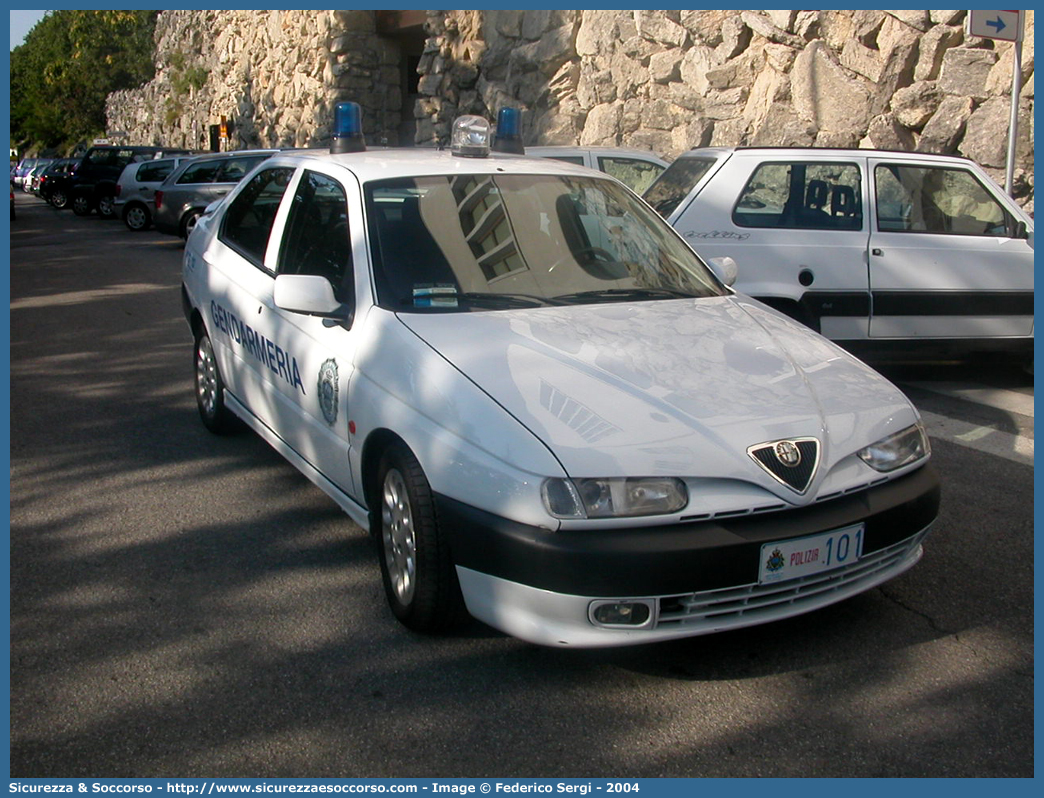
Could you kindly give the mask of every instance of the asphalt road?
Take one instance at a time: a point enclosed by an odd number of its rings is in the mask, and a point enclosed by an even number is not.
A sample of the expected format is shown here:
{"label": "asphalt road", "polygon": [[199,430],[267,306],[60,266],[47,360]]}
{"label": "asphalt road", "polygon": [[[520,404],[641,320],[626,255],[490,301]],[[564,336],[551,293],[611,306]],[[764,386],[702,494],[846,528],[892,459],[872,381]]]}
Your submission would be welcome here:
{"label": "asphalt road", "polygon": [[11,775],[15,777],[318,777],[537,776],[718,777],[895,776],[1029,777],[1033,775],[1033,509],[1032,412],[980,403],[989,383],[1032,403],[1031,376],[959,365],[893,370],[931,414],[935,464],[945,485],[942,513],[920,565],[879,589],[797,619],[725,634],[621,650],[574,651],[534,648],[475,623],[453,637],[425,638],[404,630],[386,609],[371,541],[322,494],[251,433],[215,438],[200,425],[192,397],[191,340],[179,304],[181,241],[155,233],[132,234],[119,224],[57,211],[21,194],[11,237]]}

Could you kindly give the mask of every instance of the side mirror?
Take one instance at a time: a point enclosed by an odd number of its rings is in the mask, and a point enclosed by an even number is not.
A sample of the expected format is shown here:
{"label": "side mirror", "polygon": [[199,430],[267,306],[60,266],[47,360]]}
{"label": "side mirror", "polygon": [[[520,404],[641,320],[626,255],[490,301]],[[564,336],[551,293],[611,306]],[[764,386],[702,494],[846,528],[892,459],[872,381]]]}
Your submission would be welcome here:
{"label": "side mirror", "polygon": [[734,259],[730,256],[709,258],[708,264],[714,273],[725,285],[730,287],[734,285],[738,276],[738,268]]}
{"label": "side mirror", "polygon": [[1031,250],[1035,249],[1034,248],[1034,232],[1031,230],[1027,232],[1026,238],[1027,242]]}
{"label": "side mirror", "polygon": [[273,298],[275,305],[281,309],[291,312],[330,318],[339,318],[346,315],[341,303],[336,299],[332,285],[327,278],[315,275],[280,274],[275,278]]}

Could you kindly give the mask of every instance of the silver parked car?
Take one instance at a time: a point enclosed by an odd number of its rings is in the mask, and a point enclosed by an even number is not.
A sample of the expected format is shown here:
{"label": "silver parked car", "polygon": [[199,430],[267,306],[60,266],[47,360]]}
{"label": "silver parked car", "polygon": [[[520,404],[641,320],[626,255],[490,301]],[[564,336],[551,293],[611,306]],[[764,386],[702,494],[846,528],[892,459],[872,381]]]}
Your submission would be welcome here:
{"label": "silver parked car", "polygon": [[280,151],[275,149],[235,151],[202,156],[186,161],[170,174],[155,192],[153,222],[158,231],[187,238],[199,217],[210,203],[224,196],[249,172],[257,165]]}
{"label": "silver parked car", "polygon": [[124,169],[117,184],[114,202],[114,212],[121,217],[129,230],[136,231],[146,231],[152,224],[154,201],[154,195],[165,179],[185,161],[189,160],[194,156],[178,156],[128,164]]}

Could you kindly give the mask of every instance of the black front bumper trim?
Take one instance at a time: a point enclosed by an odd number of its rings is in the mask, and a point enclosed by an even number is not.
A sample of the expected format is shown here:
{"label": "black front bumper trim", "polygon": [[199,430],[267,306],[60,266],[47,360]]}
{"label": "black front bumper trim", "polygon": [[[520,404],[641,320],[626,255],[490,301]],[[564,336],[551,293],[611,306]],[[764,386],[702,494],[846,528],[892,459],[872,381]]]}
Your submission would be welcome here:
{"label": "black front bumper trim", "polygon": [[940,489],[937,476],[930,464],[903,477],[854,494],[802,508],[738,518],[614,530],[572,530],[555,532],[511,521],[438,494],[435,499],[441,527],[448,536],[455,565],[551,592],[598,597],[653,596],[712,590],[757,582],[761,546],[767,542],[812,535],[859,523],[865,523],[864,553],[869,553],[909,538],[929,526],[939,513]]}

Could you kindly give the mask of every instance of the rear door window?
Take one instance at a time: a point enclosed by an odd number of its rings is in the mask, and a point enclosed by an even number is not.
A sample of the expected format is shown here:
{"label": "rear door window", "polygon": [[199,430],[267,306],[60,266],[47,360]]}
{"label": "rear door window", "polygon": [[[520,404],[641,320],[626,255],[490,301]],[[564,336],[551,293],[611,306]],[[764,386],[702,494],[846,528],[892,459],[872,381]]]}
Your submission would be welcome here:
{"label": "rear door window", "polygon": [[178,185],[187,184],[198,184],[213,183],[219,172],[221,165],[221,161],[215,159],[190,164],[176,181]]}
{"label": "rear door window", "polygon": [[215,182],[228,183],[235,183],[239,181],[258,164],[267,159],[268,155],[254,155],[256,156],[230,158],[223,164],[217,177]]}

